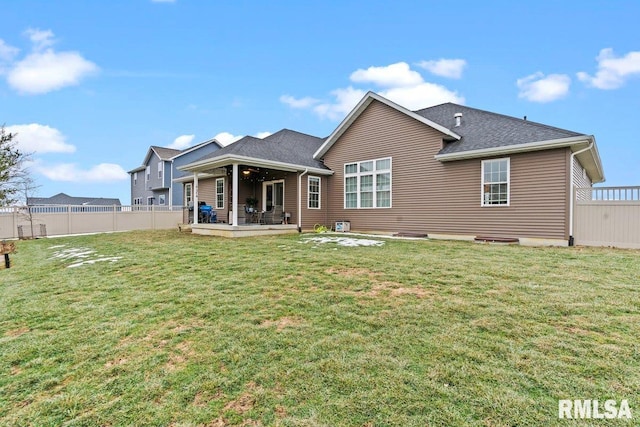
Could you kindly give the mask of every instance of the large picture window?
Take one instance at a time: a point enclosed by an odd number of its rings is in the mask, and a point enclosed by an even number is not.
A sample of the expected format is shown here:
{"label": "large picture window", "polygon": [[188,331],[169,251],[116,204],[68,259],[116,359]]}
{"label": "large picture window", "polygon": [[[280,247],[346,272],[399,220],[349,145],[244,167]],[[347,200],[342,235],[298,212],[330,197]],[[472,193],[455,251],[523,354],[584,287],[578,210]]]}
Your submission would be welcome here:
{"label": "large picture window", "polygon": [[308,209],[320,209],[320,178],[315,176],[308,176]]}
{"label": "large picture window", "polygon": [[392,173],[391,158],[385,158],[345,164],[345,184],[344,189],[345,193],[344,204],[345,209],[372,208],[390,208],[392,203],[391,190],[391,183]]}
{"label": "large picture window", "polygon": [[502,159],[486,160],[482,161],[482,206],[508,206],[510,202],[510,158],[500,158]]}
{"label": "large picture window", "polygon": [[216,188],[216,209],[224,209],[225,191],[224,192],[225,187],[224,182],[225,182],[224,178],[219,178],[215,180]]}

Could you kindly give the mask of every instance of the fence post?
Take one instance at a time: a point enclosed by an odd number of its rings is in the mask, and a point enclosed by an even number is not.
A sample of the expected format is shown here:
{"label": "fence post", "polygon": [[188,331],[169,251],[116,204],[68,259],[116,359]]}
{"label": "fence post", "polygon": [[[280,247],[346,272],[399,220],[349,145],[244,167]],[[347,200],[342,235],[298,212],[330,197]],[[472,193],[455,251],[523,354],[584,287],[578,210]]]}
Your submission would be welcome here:
{"label": "fence post", "polygon": [[156,228],[156,224],[155,209],[155,205],[153,205],[151,206],[152,210],[152,229],[155,230]]}
{"label": "fence post", "polygon": [[113,208],[113,218],[112,227],[112,231],[117,231],[117,215],[116,206],[114,203]]}
{"label": "fence post", "polygon": [[71,205],[67,205],[67,234],[72,234],[72,226],[71,209]]}
{"label": "fence post", "polygon": [[13,238],[20,237],[16,235],[17,231],[18,221],[18,212],[19,208],[17,206],[13,208],[13,219],[12,236]]}

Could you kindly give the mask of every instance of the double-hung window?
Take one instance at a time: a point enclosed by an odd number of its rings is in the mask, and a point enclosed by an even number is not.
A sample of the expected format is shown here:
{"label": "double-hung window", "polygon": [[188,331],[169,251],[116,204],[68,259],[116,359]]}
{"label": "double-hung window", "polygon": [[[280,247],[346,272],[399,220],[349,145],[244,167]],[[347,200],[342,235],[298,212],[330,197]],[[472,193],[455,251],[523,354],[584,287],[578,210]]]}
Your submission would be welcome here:
{"label": "double-hung window", "polygon": [[145,183],[148,183],[150,180],[151,173],[150,168],[150,166],[146,166],[145,177]]}
{"label": "double-hung window", "polygon": [[216,186],[216,209],[224,209],[225,191],[224,192],[225,186],[224,184],[225,180],[224,178],[217,178],[215,182]]}
{"label": "double-hung window", "polygon": [[345,164],[344,203],[345,209],[374,208],[390,208],[392,204],[391,189],[392,170],[391,157]]}
{"label": "double-hung window", "polygon": [[158,179],[162,179],[163,169],[163,165],[164,165],[162,161],[158,162]]}
{"label": "double-hung window", "polygon": [[500,158],[502,159],[482,160],[482,197],[481,202],[482,206],[509,206],[510,202],[510,158]]}
{"label": "double-hung window", "polygon": [[136,186],[137,184],[138,177],[138,173],[136,172],[134,172],[133,177],[133,185]]}
{"label": "double-hung window", "polygon": [[312,176],[308,176],[308,209],[320,209],[320,177]]}

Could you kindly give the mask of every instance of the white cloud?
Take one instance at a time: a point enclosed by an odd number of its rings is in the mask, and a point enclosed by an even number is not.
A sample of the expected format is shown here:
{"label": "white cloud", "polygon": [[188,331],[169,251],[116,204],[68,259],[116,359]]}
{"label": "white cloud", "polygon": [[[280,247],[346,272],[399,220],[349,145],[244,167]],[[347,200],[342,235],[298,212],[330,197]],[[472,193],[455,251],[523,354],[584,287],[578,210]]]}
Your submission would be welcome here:
{"label": "white cloud", "polygon": [[[25,33],[30,39],[32,43],[32,52],[21,60],[11,64],[7,73],[7,81],[12,88],[26,94],[41,94],[60,89],[67,86],[77,85],[85,77],[100,70],[96,64],[83,58],[78,52],[71,51],[57,52],[50,47],[54,44],[54,34],[49,30],[28,29]],[[5,48],[5,55],[15,56],[16,51]]]}
{"label": "white cloud", "polygon": [[436,60],[422,61],[417,65],[427,70],[433,74],[444,77],[455,79],[459,79],[462,77],[462,73],[467,64],[465,60],[461,59],[442,59]]}
{"label": "white cloud", "polygon": [[350,87],[335,90],[330,93],[335,97],[335,101],[319,104],[313,110],[322,117],[326,117],[332,120],[340,120],[353,109],[366,93],[366,91],[359,89],[354,89],[351,85]]}
{"label": "white cloud", "polygon": [[31,54],[19,62],[15,66],[8,74],[8,82],[11,87],[23,93],[32,94],[41,94],[60,89],[67,86],[77,85],[84,76],[98,71],[98,67],[93,63],[84,59],[78,52],[63,52],[57,53],[52,50],[45,51]]}
{"label": "white cloud", "polygon": [[640,75],[640,51],[633,51],[628,53],[622,57],[616,57],[612,48],[605,48],[600,51],[596,59],[598,63],[598,69],[594,77],[585,72],[581,72],[577,73],[579,80],[593,87],[600,89],[616,89],[624,85],[626,81],[629,77]]}
{"label": "white cloud", "polygon": [[308,108],[320,102],[319,100],[311,97],[306,97],[298,99],[292,96],[288,95],[283,95],[280,97],[280,101],[288,105],[292,108],[299,108],[301,109]]}
{"label": "white cloud", "polygon": [[20,149],[25,152],[30,153],[73,153],[77,148],[73,145],[66,143],[65,137],[58,129],[35,123],[30,124],[8,126],[5,128],[8,132],[17,134],[15,139]]}
{"label": "white cloud", "polygon": [[37,171],[49,179],[54,181],[75,182],[88,182],[95,183],[99,182],[103,183],[121,181],[129,179],[129,175],[120,165],[109,163],[102,163],[87,169],[81,169],[75,164],[71,163],[52,165],[46,165],[39,163],[34,166]]}
{"label": "white cloud", "polygon": [[235,136],[230,133],[226,132],[221,132],[214,136],[214,138],[224,146],[228,145],[242,138],[244,136]]}
{"label": "white cloud", "polygon": [[[447,102],[463,104],[466,100],[461,95],[440,85],[424,81],[420,73],[414,70],[404,61],[390,65],[357,70],[350,74],[350,80],[354,83],[372,84],[381,87],[382,91],[375,89],[379,94],[404,107],[412,110],[431,106]],[[306,108],[310,109],[320,116],[334,120],[339,120],[345,117],[365,95],[369,89],[358,88],[351,85],[345,88],[339,88],[330,92],[334,99],[322,102],[310,97],[296,99],[286,95],[279,99],[294,108]],[[312,100],[315,102],[302,102],[302,100]]]}
{"label": "white cloud", "polygon": [[350,75],[350,80],[356,83],[372,83],[381,87],[409,87],[417,85],[423,82],[423,78],[418,72],[411,70],[408,64],[404,62],[397,63],[379,67],[372,66],[367,69],[358,69]]}
{"label": "white cloud", "polygon": [[19,49],[12,46],[5,44],[4,40],[0,39],[0,62],[11,62],[19,52]]}
{"label": "white cloud", "polygon": [[553,74],[546,76],[541,72],[538,72],[517,80],[517,85],[520,90],[519,97],[534,102],[538,102],[542,103],[554,101],[563,98],[568,94],[571,81],[569,76],[562,74]]}
{"label": "white cloud", "polygon": [[36,51],[40,51],[44,49],[53,45],[55,41],[54,40],[54,33],[50,30],[44,30],[28,28],[25,33],[31,41],[33,45],[33,49]]}
{"label": "white cloud", "polygon": [[393,88],[379,93],[384,97],[410,110],[415,110],[449,102],[460,104],[465,104],[465,98],[449,90],[443,86],[433,83],[425,82],[412,87]]}
{"label": "white cloud", "polygon": [[178,137],[167,147],[170,148],[182,150],[187,148],[190,147],[192,142],[195,137],[195,135],[182,135]]}
{"label": "white cloud", "polygon": [[262,132],[258,132],[255,136],[257,138],[258,138],[262,139],[267,137],[271,135],[273,133],[266,131]]}

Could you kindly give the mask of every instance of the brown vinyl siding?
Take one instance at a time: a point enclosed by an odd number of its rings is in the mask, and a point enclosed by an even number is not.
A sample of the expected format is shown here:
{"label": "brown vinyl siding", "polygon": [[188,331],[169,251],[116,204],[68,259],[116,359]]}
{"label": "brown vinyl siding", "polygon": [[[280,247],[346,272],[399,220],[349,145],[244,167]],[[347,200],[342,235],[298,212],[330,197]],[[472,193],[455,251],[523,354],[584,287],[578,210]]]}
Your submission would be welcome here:
{"label": "brown vinyl siding", "polygon": [[576,188],[580,188],[591,187],[592,183],[589,177],[584,171],[584,169],[576,157],[574,155],[573,164],[573,175],[574,185]]}
{"label": "brown vinyl siding", "polygon": [[[513,237],[527,237],[568,239],[566,223],[568,207],[568,148],[503,156],[510,158],[510,206],[481,207],[481,161],[487,159],[476,159],[446,162],[437,161],[434,157],[442,147],[442,134],[422,123],[375,100],[355,121],[325,155],[324,163],[336,173],[322,190],[330,194],[327,206],[329,223],[341,218],[350,221],[352,230],[360,231],[410,232]],[[392,157],[392,207],[372,209],[344,209],[344,163]]]}
{"label": "brown vinyl siding", "polygon": [[[302,230],[312,230],[315,224],[330,225],[327,221],[328,193],[328,184],[327,177],[310,174],[302,176],[301,180],[302,190],[301,194],[302,200],[302,204],[301,204],[303,213],[302,218]],[[320,209],[308,209],[308,176],[315,176],[320,178]],[[336,197],[342,197],[339,193],[333,196]]]}

